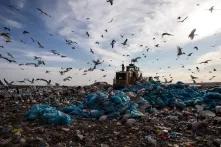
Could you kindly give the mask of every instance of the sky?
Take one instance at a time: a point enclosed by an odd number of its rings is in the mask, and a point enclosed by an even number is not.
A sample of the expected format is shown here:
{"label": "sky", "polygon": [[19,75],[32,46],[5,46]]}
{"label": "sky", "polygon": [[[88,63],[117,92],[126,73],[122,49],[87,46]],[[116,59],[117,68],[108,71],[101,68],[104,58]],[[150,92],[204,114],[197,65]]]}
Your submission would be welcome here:
{"label": "sky", "polygon": [[[0,80],[6,79],[9,81],[20,81],[26,78],[30,79],[35,78],[43,78],[52,80],[52,83],[59,83],[63,85],[85,85],[93,83],[95,81],[104,81],[112,84],[116,71],[121,70],[121,64],[129,64],[132,58],[141,57],[136,64],[140,69],[144,76],[159,76],[163,82],[166,77],[169,81],[172,77],[174,83],[175,81],[191,82],[190,74],[198,78],[196,82],[221,82],[221,0],[215,0],[129,0],[113,0],[113,6],[105,0],[0,0],[0,32],[8,32],[11,37],[11,42],[5,42],[4,38],[0,35],[0,50],[0,54],[5,57],[11,58],[8,53],[14,56],[15,63],[10,63],[3,59],[0,59]],[[35,62],[34,56],[40,57],[47,64],[36,67],[30,65],[19,66],[19,64],[31,63]],[[105,61],[93,71],[83,72],[93,66],[93,60]],[[188,37],[192,29],[196,29],[195,36],[193,40]],[[69,67],[73,69],[61,76],[59,72]],[[185,54],[177,57],[177,49],[178,45]],[[51,49],[55,51],[67,57],[62,57],[58,55],[52,54]],[[73,40],[72,45],[68,45],[65,40]],[[117,40],[113,49],[111,46],[112,40]],[[173,35],[162,37],[162,33],[168,33]],[[198,64],[206,60],[213,60],[205,64]],[[73,78],[69,81],[62,80],[69,76]],[[45,48],[40,48],[37,42],[39,41]],[[38,8],[47,13],[48,15],[41,13]],[[127,39],[128,40],[126,45],[121,44]],[[214,5],[214,11],[208,11]],[[24,30],[30,32],[27,34],[23,34]],[[10,31],[4,29],[4,27],[10,28]],[[45,82],[35,82],[41,85]],[[182,23],[178,21],[185,19]],[[88,38],[86,31],[90,35]],[[154,46],[159,43],[159,47]],[[195,68],[199,66],[199,71]],[[89,51],[92,49],[94,54]],[[198,50],[193,48],[197,46]],[[191,53],[191,56],[186,56]]]}

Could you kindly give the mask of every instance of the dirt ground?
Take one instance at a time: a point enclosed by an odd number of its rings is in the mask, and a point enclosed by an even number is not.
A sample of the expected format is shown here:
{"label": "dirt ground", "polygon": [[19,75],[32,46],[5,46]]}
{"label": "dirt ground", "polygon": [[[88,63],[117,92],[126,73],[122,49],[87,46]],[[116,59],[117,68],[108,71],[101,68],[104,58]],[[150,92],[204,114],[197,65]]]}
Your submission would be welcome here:
{"label": "dirt ground", "polygon": [[[45,147],[50,146],[57,147],[70,146],[107,147],[111,146],[116,147],[159,146],[171,146],[175,147],[182,146],[190,147],[199,146],[205,147],[206,146],[215,146],[219,147],[221,144],[221,117],[217,113],[215,117],[198,117],[199,115],[196,108],[187,108],[181,111],[176,109],[166,108],[160,110],[154,109],[155,111],[151,113],[145,113],[144,117],[137,119],[129,119],[125,117],[110,120],[108,119],[99,120],[95,119],[74,119],[72,124],[69,126],[60,126],[46,125],[39,121],[35,121],[31,122],[26,120],[24,116],[25,113],[33,104],[49,102],[48,98],[42,98],[44,95],[35,94],[36,97],[30,99],[28,95],[24,98],[16,94],[16,90],[8,89],[6,90],[2,89],[0,97],[1,101],[0,108],[0,146],[34,146]],[[80,91],[76,91],[71,88],[58,88],[64,96],[75,95],[75,97],[70,98],[69,101],[75,101],[75,99],[81,99],[83,95]],[[50,102],[56,101],[56,103],[65,104],[67,100],[60,99],[59,102],[55,99],[50,99]],[[29,88],[29,90],[25,89],[24,91],[31,91]]]}

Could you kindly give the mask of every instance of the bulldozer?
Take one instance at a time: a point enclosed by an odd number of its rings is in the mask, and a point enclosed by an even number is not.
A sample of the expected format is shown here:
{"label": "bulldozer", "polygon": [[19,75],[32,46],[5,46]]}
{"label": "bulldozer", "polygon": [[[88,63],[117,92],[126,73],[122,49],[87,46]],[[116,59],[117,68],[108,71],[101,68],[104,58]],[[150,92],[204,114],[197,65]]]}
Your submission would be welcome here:
{"label": "bulldozer", "polygon": [[142,79],[142,74],[139,69],[139,67],[135,66],[136,65],[132,62],[127,66],[126,67],[126,71],[125,68],[124,64],[122,64],[122,70],[118,72],[116,72],[116,75],[113,81],[113,86],[115,89],[119,89],[127,87],[131,85],[133,85],[138,81]]}

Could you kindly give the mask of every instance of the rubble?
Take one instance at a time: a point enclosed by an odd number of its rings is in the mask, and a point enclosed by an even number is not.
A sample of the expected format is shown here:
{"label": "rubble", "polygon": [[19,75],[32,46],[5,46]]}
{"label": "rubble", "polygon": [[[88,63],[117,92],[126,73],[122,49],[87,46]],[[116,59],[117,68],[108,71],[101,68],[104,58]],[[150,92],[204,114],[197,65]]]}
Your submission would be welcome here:
{"label": "rubble", "polygon": [[0,122],[0,146],[97,146],[126,146],[216,146],[220,145],[221,133],[220,120],[220,110],[221,102],[219,88],[203,89],[182,83],[172,84],[168,85],[155,82],[139,83],[133,86],[119,90],[115,90],[109,85],[105,83],[97,83],[90,86],[80,87],[39,87],[35,86],[29,87],[15,87],[1,88],[0,93],[2,100],[0,105],[2,118]]}

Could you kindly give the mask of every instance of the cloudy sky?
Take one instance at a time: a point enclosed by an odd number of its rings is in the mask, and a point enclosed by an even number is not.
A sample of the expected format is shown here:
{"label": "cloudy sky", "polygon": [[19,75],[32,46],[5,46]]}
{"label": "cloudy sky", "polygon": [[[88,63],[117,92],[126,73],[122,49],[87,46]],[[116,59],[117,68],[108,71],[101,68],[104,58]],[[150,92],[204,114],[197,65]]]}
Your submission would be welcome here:
{"label": "cloudy sky", "polygon": [[[0,36],[0,54],[5,57],[11,59],[8,53],[14,56],[16,63],[9,63],[4,59],[0,59],[0,79],[19,81],[25,78],[43,78],[50,79],[55,82],[67,85],[83,85],[92,83],[96,80],[112,83],[116,71],[120,70],[121,63],[128,64],[132,58],[138,57],[142,57],[137,64],[140,68],[144,76],[154,76],[159,75],[162,81],[167,78],[173,77],[174,82],[178,81],[191,82],[190,75],[198,77],[197,82],[221,81],[221,0],[123,0],[114,0],[112,5],[104,0],[0,0],[0,33],[6,32],[10,33],[11,38],[11,42],[6,43],[4,38]],[[34,56],[38,56],[47,63],[36,68],[31,65],[18,66],[18,64],[35,63]],[[98,65],[96,70],[89,72],[84,76],[84,71],[93,66],[92,60],[98,59],[105,62],[101,65]],[[177,57],[177,46],[180,46],[186,54]],[[71,71],[63,75],[58,72],[68,67],[72,67]],[[193,40],[187,37],[193,29],[196,29],[195,36]],[[52,54],[50,50],[54,50],[67,57]],[[63,79],[69,76],[73,77],[71,81],[64,82]],[[112,40],[117,40],[113,49],[110,44]],[[172,34],[174,36],[161,36],[164,32]],[[206,64],[198,64],[206,60],[213,60]],[[65,40],[71,40],[75,43],[68,45]],[[48,14],[48,16],[36,9],[39,8]],[[127,45],[121,44],[128,38]],[[214,10],[210,13],[209,9],[213,6]],[[40,48],[37,42],[44,46],[44,48]],[[28,31],[28,34],[23,34],[24,30]],[[94,50],[94,54],[90,53],[90,49]],[[10,28],[10,31],[3,28],[5,27]],[[214,76],[217,76],[211,80],[208,80]],[[87,31],[90,36],[85,35]],[[159,47],[154,46],[159,43]],[[199,71],[195,68],[199,66]],[[100,70],[105,68],[105,72]],[[50,73],[45,73],[47,69]],[[193,48],[197,46],[198,50]],[[191,53],[191,56],[186,56]]]}

